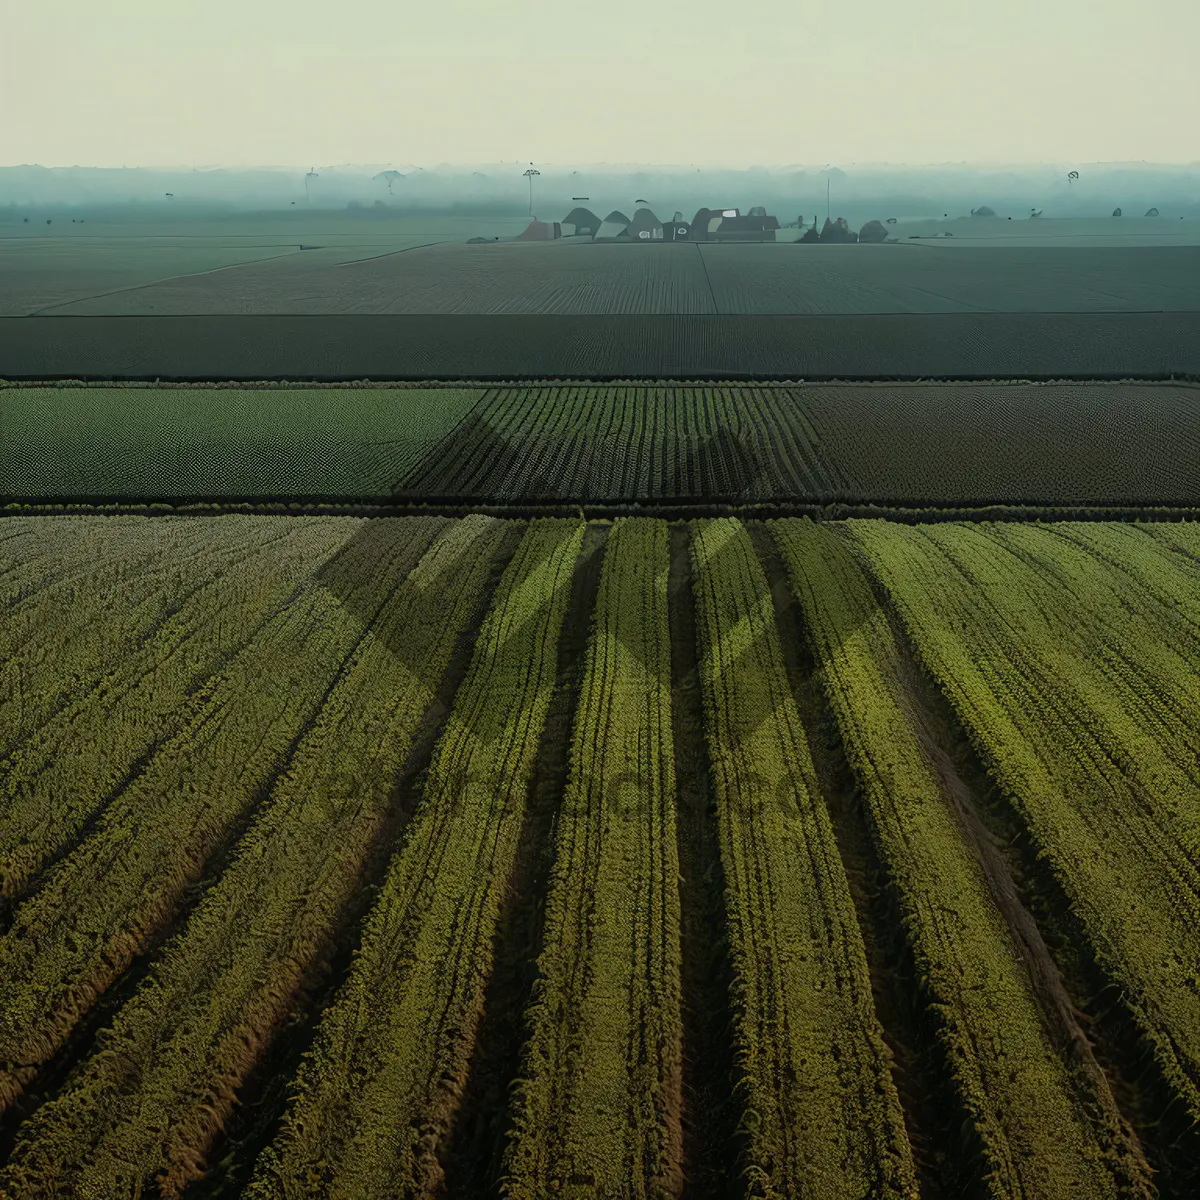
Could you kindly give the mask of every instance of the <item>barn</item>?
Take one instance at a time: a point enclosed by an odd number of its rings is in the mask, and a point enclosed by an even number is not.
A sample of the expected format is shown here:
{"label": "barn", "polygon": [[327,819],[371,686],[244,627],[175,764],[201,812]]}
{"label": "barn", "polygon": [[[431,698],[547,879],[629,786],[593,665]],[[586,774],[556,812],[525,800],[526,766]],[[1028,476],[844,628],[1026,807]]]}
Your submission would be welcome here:
{"label": "barn", "polygon": [[664,226],[649,207],[643,207],[636,210],[634,216],[627,229],[627,235],[631,240],[640,241],[662,241],[664,237]]}
{"label": "barn", "polygon": [[562,236],[561,225],[556,222],[552,223],[542,222],[534,218],[527,228],[515,240],[534,241],[552,240]]}
{"label": "barn", "polygon": [[627,231],[630,224],[630,219],[618,210],[614,210],[604,220],[594,236],[594,240],[601,241],[613,241],[627,238]]}
{"label": "barn", "polygon": [[691,240],[691,228],[684,220],[682,212],[676,211],[672,221],[664,224],[664,241],[684,241]]}
{"label": "barn", "polygon": [[595,237],[602,223],[599,217],[586,208],[576,207],[569,212],[561,223],[563,236],[584,236]]}
{"label": "barn", "polygon": [[717,240],[716,233],[726,219],[739,217],[739,210],[735,207],[700,208],[692,222],[690,240],[701,241]]}

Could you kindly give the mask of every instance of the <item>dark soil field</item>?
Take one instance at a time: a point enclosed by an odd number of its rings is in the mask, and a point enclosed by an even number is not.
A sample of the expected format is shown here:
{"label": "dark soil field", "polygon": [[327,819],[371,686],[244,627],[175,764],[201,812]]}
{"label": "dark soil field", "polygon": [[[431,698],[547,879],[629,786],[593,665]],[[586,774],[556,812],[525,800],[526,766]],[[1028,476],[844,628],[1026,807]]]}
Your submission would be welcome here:
{"label": "dark soil field", "polygon": [[0,378],[38,380],[316,380],[331,381],[724,379],[728,380],[1137,379],[1200,378],[1200,316],[1197,312],[984,313],[762,316],[730,315],[402,315],[356,314],[273,316],[70,316],[0,317]]}

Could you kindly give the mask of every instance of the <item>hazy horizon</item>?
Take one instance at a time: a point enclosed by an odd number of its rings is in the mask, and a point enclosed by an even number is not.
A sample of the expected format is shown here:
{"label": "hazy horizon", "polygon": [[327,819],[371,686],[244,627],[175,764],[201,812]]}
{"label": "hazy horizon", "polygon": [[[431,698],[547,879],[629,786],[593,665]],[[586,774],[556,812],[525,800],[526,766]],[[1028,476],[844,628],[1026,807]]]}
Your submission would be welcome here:
{"label": "hazy horizon", "polygon": [[13,0],[0,59],[0,163],[156,168],[218,163],[233,170],[262,164],[507,162],[664,163],[733,169],[765,163],[979,164],[1195,162],[1200,101],[1192,58],[1200,35],[1200,7],[1191,0],[1147,0],[1136,6],[1081,0],[1012,0],[1001,9],[965,9],[950,0],[916,0],[902,9],[869,0],[848,9],[820,0],[799,12],[792,0],[761,0],[743,17],[715,0],[645,9],[638,0],[610,0],[597,11],[519,0],[503,8],[473,0],[402,10],[375,0],[343,0],[331,24],[329,9],[313,0],[184,0],[167,8],[147,0],[116,0],[99,7],[76,0]]}

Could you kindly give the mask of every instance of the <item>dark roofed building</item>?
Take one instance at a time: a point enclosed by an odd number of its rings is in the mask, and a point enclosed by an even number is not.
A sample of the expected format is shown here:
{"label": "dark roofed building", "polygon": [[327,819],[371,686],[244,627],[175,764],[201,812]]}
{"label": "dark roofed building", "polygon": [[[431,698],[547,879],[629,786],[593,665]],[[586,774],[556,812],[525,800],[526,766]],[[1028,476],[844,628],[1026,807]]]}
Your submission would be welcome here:
{"label": "dark roofed building", "polygon": [[604,220],[594,236],[594,240],[603,241],[614,241],[620,239],[627,239],[627,231],[630,223],[628,218],[615,209]]}
{"label": "dark roofed building", "polygon": [[628,227],[627,234],[631,240],[640,241],[662,241],[664,237],[664,227],[649,207],[638,208]]}
{"label": "dark roofed building", "polygon": [[539,241],[546,240],[552,240],[561,236],[561,229],[559,224],[542,222],[534,218],[527,228],[515,240]]}
{"label": "dark roofed building", "polygon": [[601,225],[600,218],[586,208],[576,207],[571,210],[561,223],[564,236],[594,236],[598,231]]}
{"label": "dark roofed building", "polygon": [[724,215],[714,231],[710,225],[709,239],[720,242],[735,241],[775,241],[775,232],[780,226],[777,218],[766,214],[765,207],[756,206],[743,216],[734,209],[734,215]]}

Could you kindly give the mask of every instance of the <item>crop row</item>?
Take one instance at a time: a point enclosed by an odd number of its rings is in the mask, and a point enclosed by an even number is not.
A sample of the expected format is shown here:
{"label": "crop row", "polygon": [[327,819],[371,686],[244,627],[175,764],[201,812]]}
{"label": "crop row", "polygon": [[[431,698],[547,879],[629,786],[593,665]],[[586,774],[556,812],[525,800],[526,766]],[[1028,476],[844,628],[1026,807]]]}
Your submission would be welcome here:
{"label": "crop row", "polygon": [[851,544],[828,527],[791,519],[772,526],[802,606],[823,685],[865,796],[870,831],[899,897],[907,934],[962,1102],[978,1138],[992,1196],[1100,1197],[1149,1193],[1148,1169],[1128,1136],[1109,1088],[1056,982],[1054,966],[963,795],[964,785],[916,699],[904,650]]}
{"label": "crop row", "polygon": [[[6,752],[47,722],[69,703],[84,700],[112,669],[134,653],[227,566],[238,542],[220,522],[211,525],[175,520],[157,528],[144,522],[131,529],[114,528],[117,539],[96,538],[100,545],[90,547],[91,538],[64,534],[63,558],[84,552],[80,567],[57,578],[38,580],[39,586],[9,609],[9,661],[4,681],[0,683],[0,723],[10,732]],[[247,552],[270,539],[270,528],[244,522],[240,549]],[[109,614],[104,621],[96,621],[96,610]]]}
{"label": "crop row", "polygon": [[667,605],[669,546],[665,522],[626,519],[617,522],[608,538],[572,739],[570,778],[559,813],[536,993],[528,1010],[529,1036],[506,1168],[508,1197],[523,1200],[577,1188],[581,1194],[648,1197],[677,1194],[680,1186],[681,1102],[680,922],[671,704],[671,652]]}
{"label": "crop row", "polygon": [[582,521],[533,522],[505,575],[476,642],[472,662],[434,754],[422,800],[370,913],[350,975],[321,1022],[314,1050],[302,1065],[282,1133],[260,1162],[250,1197],[353,1196],[360,1198],[429,1194],[441,1183],[437,1151],[466,1078],[490,970],[494,936],[515,857],[539,743],[556,681],[557,647],[584,528]]}
{"label": "crop row", "polygon": [[[1198,814],[1200,532],[1189,526],[934,524],[701,521],[686,525],[700,709],[682,703],[669,528],[657,519],[509,521],[462,518],[143,521],[107,517],[73,526],[60,572],[39,521],[0,522],[0,581],[25,579],[11,612],[25,678],[47,693],[6,759],[0,847],[7,897],[0,933],[0,1106],[25,1115],[0,1174],[0,1197],[181,1195],[203,1174],[267,1068],[288,1074],[229,1188],[258,1200],[444,1194],[474,1123],[508,1131],[477,1174],[510,1200],[547,1196],[677,1198],[691,1186],[695,1128],[715,1131],[729,1190],[753,1197],[915,1196],[925,1165],[909,1146],[922,1120],[895,1084],[885,992],[899,987],[933,1033],[976,1183],[993,1196],[1151,1197],[1155,1184],[1105,1057],[1093,1049],[1044,933],[986,826],[976,753],[1069,901],[1072,920],[1152,1048],[1166,1086],[1200,1118]],[[728,959],[706,989],[720,992],[722,1048],[697,1038],[698,993],[681,930],[703,887],[711,941]],[[680,796],[695,765],[705,770],[717,836],[682,873]],[[475,1084],[499,1005],[513,1016],[505,1112],[485,1114]],[[882,930],[844,851],[848,821],[858,823],[898,909],[897,930]],[[538,910],[520,989],[494,987],[518,903]],[[695,1070],[726,1080],[731,1128],[709,1123],[685,1081]],[[831,802],[830,747],[844,749],[862,806]],[[916,978],[885,978],[874,955],[881,935],[905,944]],[[683,712],[694,713],[703,763],[674,762]],[[121,996],[98,1036],[86,1031],[104,996]],[[103,563],[72,542],[94,528],[106,549]],[[69,595],[78,606],[54,639],[54,608]],[[792,597],[805,647],[790,642]]]}
{"label": "crop row", "polygon": [[[177,731],[103,811],[92,832],[61,861],[45,883],[16,912],[7,938],[0,945],[0,1107],[7,1105],[60,1046],[99,997],[174,918],[188,887],[196,882],[216,848],[255,811],[301,735],[322,706],[389,595],[448,522],[429,517],[404,522],[397,532],[386,521],[375,527],[381,535],[349,542],[343,552],[319,567],[240,652],[200,688],[178,712]],[[343,602],[366,579],[358,612]]]}
{"label": "crop row", "polygon": [[566,497],[630,501],[678,497],[759,499],[785,496],[818,497],[839,490],[838,475],[830,473],[803,404],[789,404],[787,394],[767,389],[594,387],[582,388],[522,388],[491,391],[470,417],[449,435],[400,489],[404,494],[472,497],[477,499]]}
{"label": "crop row", "polygon": [[396,828],[393,790],[459,640],[475,625],[493,557],[507,533],[502,522],[470,517],[449,528],[390,597],[346,665],[315,721],[240,842],[229,865],[163,953],[97,1048],[59,1093],[27,1120],[12,1158],[0,1176],[0,1195],[137,1195],[153,1184],[164,1195],[178,1194],[203,1168],[204,1156],[234,1105],[237,1090],[281,1023],[294,1008],[304,980],[327,950],[374,843]]}
{"label": "crop row", "polygon": [[925,664],[945,692],[1062,887],[1104,968],[1116,982],[1171,1084],[1195,1118],[1200,1118],[1200,996],[1195,987],[1195,965],[1200,959],[1200,869],[1196,852],[1195,764],[1190,775],[1150,732],[1155,719],[1111,687],[1113,673],[1104,674],[1089,652],[1103,620],[1063,593],[1039,606],[1034,573],[1015,555],[996,561],[988,535],[963,525],[915,529],[851,521],[853,536],[867,550]]}
{"label": "crop row", "polygon": [[131,653],[108,664],[98,680],[17,746],[0,762],[0,895],[20,893],[140,769],[154,748],[173,733],[179,710],[196,687],[244,647],[271,614],[287,602],[314,559],[333,553],[344,536],[340,528],[315,519],[268,525],[244,518],[245,539],[233,528],[221,561]]}
{"label": "crop row", "polygon": [[817,784],[806,738],[790,688],[766,577],[744,526],[728,518],[700,525],[694,533],[693,556],[701,678],[707,741],[716,797],[733,975],[736,1055],[748,1125],[746,1177],[757,1195],[914,1195],[916,1188],[911,1156],[881,1028],[875,1013],[862,938],[829,816]]}

